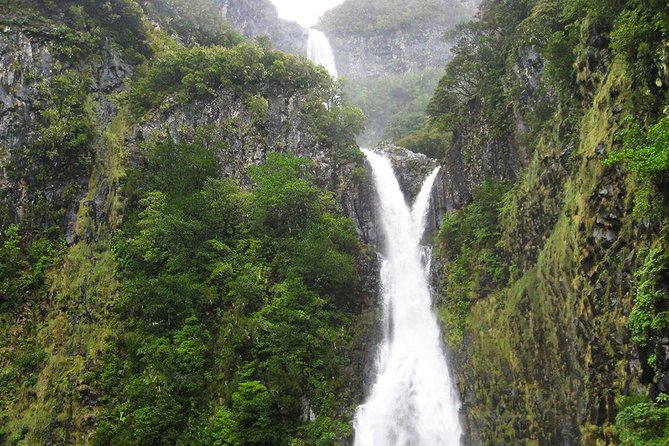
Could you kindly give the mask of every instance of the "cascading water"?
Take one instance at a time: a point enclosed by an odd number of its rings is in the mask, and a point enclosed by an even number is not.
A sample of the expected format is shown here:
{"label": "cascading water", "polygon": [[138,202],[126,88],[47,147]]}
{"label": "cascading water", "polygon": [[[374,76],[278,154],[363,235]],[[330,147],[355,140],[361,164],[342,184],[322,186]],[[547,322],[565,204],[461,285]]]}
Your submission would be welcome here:
{"label": "cascading water", "polygon": [[315,29],[309,29],[307,48],[307,56],[314,64],[323,66],[329,73],[332,77],[337,78],[338,74],[337,72],[334,54],[327,38],[324,33]]}
{"label": "cascading water", "polygon": [[421,245],[432,187],[438,172],[438,168],[426,179],[412,209],[407,205],[389,160],[384,156],[362,149],[372,167],[379,206],[382,229],[386,240],[381,269],[381,279],[384,319],[384,335],[376,361],[377,377],[367,401],[357,409],[355,421],[355,446],[459,446],[462,434],[458,413],[460,405],[456,390],[452,382],[442,347],[440,330],[431,307],[431,294],[428,281],[430,252]]}

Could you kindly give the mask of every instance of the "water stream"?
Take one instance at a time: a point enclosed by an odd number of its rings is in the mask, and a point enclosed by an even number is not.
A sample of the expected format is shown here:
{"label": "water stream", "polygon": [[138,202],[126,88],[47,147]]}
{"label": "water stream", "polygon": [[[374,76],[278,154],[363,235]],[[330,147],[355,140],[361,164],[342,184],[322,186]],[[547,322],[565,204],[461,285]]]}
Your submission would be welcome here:
{"label": "water stream", "polygon": [[366,402],[357,409],[355,421],[355,446],[460,446],[462,431],[458,415],[460,404],[443,351],[440,330],[432,309],[432,297],[429,285],[429,249],[421,245],[429,207],[431,190],[438,172],[438,167],[426,179],[412,207],[408,207],[388,158],[371,151],[362,149],[372,167],[378,202],[381,228],[385,237],[385,247],[382,255],[381,276],[384,334],[376,359],[376,378]]}
{"label": "water stream", "polygon": [[328,39],[324,33],[315,29],[309,29],[307,48],[307,56],[314,64],[323,66],[329,72],[332,77],[337,78],[338,75],[334,55]]}

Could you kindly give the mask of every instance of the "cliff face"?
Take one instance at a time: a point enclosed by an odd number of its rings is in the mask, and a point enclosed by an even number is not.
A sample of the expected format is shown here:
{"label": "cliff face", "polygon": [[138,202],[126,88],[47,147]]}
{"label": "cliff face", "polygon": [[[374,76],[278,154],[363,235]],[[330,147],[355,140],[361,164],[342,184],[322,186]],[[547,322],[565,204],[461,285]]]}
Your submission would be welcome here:
{"label": "cliff face", "polygon": [[285,20],[279,18],[276,8],[269,0],[218,0],[218,4],[221,9],[221,13],[224,19],[237,30],[246,36],[252,38],[260,36],[268,36],[276,49],[298,55],[306,55],[307,47],[308,31],[296,23]]}
{"label": "cliff face", "polygon": [[[445,36],[450,26],[473,15],[476,6],[475,2],[433,2],[426,6],[387,2],[382,2],[376,5],[363,2],[349,1],[326,13],[321,21],[320,26],[328,36],[336,56],[338,68],[342,76],[354,81],[358,79],[384,77],[391,73],[399,73],[403,74],[422,71],[429,68],[442,68],[450,57],[450,45]],[[429,9],[431,14],[422,17],[421,10]],[[449,16],[449,22],[445,22],[443,16]],[[411,10],[408,17],[406,10]]]}
{"label": "cliff face", "polygon": [[[0,36],[0,45],[2,49],[2,68],[0,72],[0,95],[2,99],[2,108],[0,112],[0,136],[2,151],[0,177],[0,194],[9,211],[8,219],[14,221],[26,219],[31,225],[46,227],[53,223],[66,228],[70,240],[76,221],[77,201],[81,199],[90,179],[92,165],[90,159],[96,142],[90,141],[91,145],[82,156],[87,162],[74,166],[67,166],[67,161],[54,154],[46,158],[42,156],[31,158],[26,152],[26,147],[39,137],[45,107],[51,106],[48,89],[63,80],[63,75],[73,69],[73,65],[64,65],[58,59],[58,51],[53,42],[47,38],[28,34],[14,27],[6,26]],[[87,106],[97,125],[102,129],[109,124],[118,110],[111,97],[125,88],[126,82],[134,71],[110,45],[106,45],[100,53],[100,58],[76,69],[77,75],[87,77],[90,101]],[[37,202],[50,209],[66,208],[68,212],[50,216],[31,212]],[[53,169],[52,175],[44,176],[43,169]]]}
{"label": "cliff face", "polygon": [[390,73],[399,73],[403,74],[422,71],[429,68],[443,67],[450,57],[450,45],[444,38],[444,31],[438,27],[427,26],[418,32],[409,34],[402,30],[391,30],[370,35],[358,35],[355,31],[347,32],[328,27],[327,22],[322,25],[328,36],[336,56],[337,66],[341,76],[348,78],[354,83],[356,79],[385,77]]}
{"label": "cliff face", "polygon": [[[144,53],[143,58],[111,38],[99,40],[105,44],[78,54],[66,32],[53,28],[46,12],[42,22],[28,24],[19,17],[30,10],[13,9],[10,4],[0,35],[0,238],[0,290],[0,352],[0,444],[89,444],[104,435],[118,435],[104,429],[109,419],[116,429],[124,429],[111,398],[130,387],[118,387],[113,393],[102,385],[106,371],[125,355],[122,338],[130,334],[135,323],[117,311],[129,284],[116,250],[124,236],[119,234],[139,208],[133,186],[156,173],[146,166],[157,144],[215,150],[220,170],[215,177],[239,180],[245,193],[254,188],[247,166],[263,164],[271,154],[286,153],[311,159],[308,176],[313,175],[326,203],[334,196],[332,215],[348,215],[364,243],[375,241],[373,191],[361,154],[356,153],[352,131],[360,125],[357,113],[343,109],[331,85],[305,61],[254,47],[244,47],[245,55],[259,59],[276,58],[275,73],[260,69],[262,80],[229,81],[224,87],[217,76],[211,89],[184,97],[171,90],[153,108],[139,112],[129,105],[130,85],[138,86],[153,64],[163,63],[174,55]],[[290,404],[291,413],[307,413],[294,422],[308,424],[318,417],[319,429],[346,439],[353,403],[362,399],[365,358],[372,354],[377,272],[377,262],[372,250],[353,239],[349,245],[356,253],[356,272],[344,278],[360,277],[337,323],[342,342],[338,349],[355,349],[355,354],[342,353],[340,395],[326,401],[301,389],[301,399]],[[276,17],[275,10],[250,4],[226,2],[226,14],[258,24],[262,17],[244,14],[244,6],[272,22]],[[229,48],[185,49],[158,30],[141,29],[156,39],[173,49],[192,58],[225,53]],[[207,390],[207,401],[220,391],[213,404],[230,398],[230,374],[213,379],[198,373],[220,390]],[[177,177],[191,175],[197,159],[187,159]],[[163,422],[156,421],[155,429],[163,429],[155,444],[166,444]],[[202,322],[218,313],[208,310],[198,315]],[[139,423],[146,421],[138,411],[128,418]],[[219,321],[205,327],[217,336]],[[117,368],[109,384],[127,372]],[[207,426],[200,433],[207,436],[216,428]],[[223,367],[211,363],[208,374]],[[260,284],[261,269],[251,277]],[[234,345],[221,337],[220,346]],[[186,67],[187,57],[174,66]],[[225,69],[238,59],[226,59]],[[94,19],[74,8],[86,20]],[[207,402],[201,413],[212,410]],[[202,416],[206,425],[212,414]],[[162,383],[152,395],[160,395]],[[82,31],[78,38],[89,39]],[[294,435],[313,435],[300,431]]]}
{"label": "cliff face", "polygon": [[461,2],[457,0],[441,0],[400,2],[392,0],[373,2],[365,0],[348,0],[324,15],[318,26],[328,37],[333,48],[339,73],[347,79],[346,92],[351,102],[360,107],[368,117],[366,132],[360,139],[361,145],[373,145],[384,139],[397,139],[404,135],[422,113],[445,64],[451,57],[450,49],[452,44],[446,35],[460,22],[468,19],[474,15],[477,2]]}
{"label": "cliff face", "polygon": [[[507,48],[498,65],[486,55],[479,92],[466,96],[472,84],[460,82],[477,63],[478,52],[467,45],[477,39],[463,39],[430,107],[436,125],[459,116],[442,136],[449,141],[433,203],[443,221],[434,266],[440,301],[438,307],[463,403],[463,416],[469,432],[466,444],[638,444],[642,429],[629,424],[635,401],[652,401],[664,390],[666,326],[658,324],[644,334],[650,340],[638,342],[639,287],[644,281],[659,290],[666,288],[666,276],[648,276],[649,250],[666,248],[662,233],[665,192],[659,187],[650,192],[658,213],[641,218],[632,211],[640,180],[604,160],[620,148],[621,135],[631,119],[656,121],[655,111],[634,109],[642,94],[629,66],[620,59],[613,63],[608,28],[584,23],[575,43],[574,73],[557,83],[555,54],[529,38],[537,23],[550,24],[556,5],[540,1],[530,6],[514,25],[517,34],[501,45],[483,50]],[[481,16],[485,23],[496,23],[506,13],[519,13],[486,1]],[[661,62],[653,62],[658,85],[663,85]],[[651,402],[644,410],[657,410]],[[493,78],[505,79],[497,85]]]}

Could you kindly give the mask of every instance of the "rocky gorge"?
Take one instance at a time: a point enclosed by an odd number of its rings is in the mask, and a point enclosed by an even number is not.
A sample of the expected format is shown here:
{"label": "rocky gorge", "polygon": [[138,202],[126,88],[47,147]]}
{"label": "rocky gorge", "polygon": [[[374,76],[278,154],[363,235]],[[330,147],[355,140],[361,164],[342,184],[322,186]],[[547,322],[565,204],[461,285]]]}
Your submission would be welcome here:
{"label": "rocky gorge", "polygon": [[[372,380],[370,367],[379,339],[379,260],[373,251],[383,244],[370,170],[357,149],[363,118],[327,75],[297,55],[306,54],[306,30],[280,19],[269,1],[108,1],[100,13],[95,2],[14,1],[1,6],[0,59],[0,444],[296,444],[346,444],[352,440],[351,421]],[[371,5],[350,0],[322,18],[319,26],[331,39],[339,69],[353,87],[390,75],[405,79],[432,69],[435,78],[416,92],[428,112],[404,109],[395,114],[409,124],[378,148],[390,158],[405,197],[412,203],[428,173],[441,166],[432,194],[426,241],[433,241],[432,284],[445,344],[461,400],[466,445],[653,445],[664,439],[668,417],[666,166],[662,162],[666,98],[666,8],[657,2],[555,2],[548,0],[483,1],[473,23],[460,23],[473,16],[478,3],[426,2],[429,6],[454,8],[450,17],[425,9],[435,19],[417,33],[407,31],[417,18],[390,1],[378,3],[368,26],[340,21]],[[629,153],[637,151],[658,164],[639,168]],[[457,25],[461,32],[444,41],[443,34]],[[378,130],[363,142],[377,141],[384,131]],[[629,21],[645,26],[631,34]]]}

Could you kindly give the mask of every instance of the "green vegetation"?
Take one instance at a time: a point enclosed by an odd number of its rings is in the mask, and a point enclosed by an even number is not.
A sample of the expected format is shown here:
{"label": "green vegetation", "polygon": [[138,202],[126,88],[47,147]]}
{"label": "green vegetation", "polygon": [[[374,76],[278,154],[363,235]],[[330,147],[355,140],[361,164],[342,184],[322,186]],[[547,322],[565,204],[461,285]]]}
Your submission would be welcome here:
{"label": "green vegetation", "polygon": [[[669,118],[663,117],[645,132],[640,125],[629,118],[627,127],[619,132],[618,137],[621,143],[620,149],[612,153],[606,161],[609,166],[618,163],[623,164],[628,170],[636,176],[639,184],[635,198],[635,210],[639,216],[651,214],[660,215],[667,210],[662,208],[663,202],[654,201],[653,197],[657,195],[657,191],[665,191],[669,182]],[[668,194],[664,193],[666,200]]]}
{"label": "green vegetation", "polygon": [[432,89],[441,75],[441,69],[428,69],[421,72],[405,74],[391,74],[378,78],[357,79],[346,84],[344,90],[347,100],[361,108],[368,117],[367,128],[368,138],[377,139],[383,138],[395,141],[414,130],[422,124],[424,111],[429,101]]}
{"label": "green vegetation", "polygon": [[[352,223],[341,216],[332,192],[323,190],[318,165],[282,152],[308,148],[325,155],[331,166],[358,162],[354,133],[362,130],[364,118],[359,110],[345,105],[330,78],[303,58],[272,51],[266,41],[246,43],[213,13],[218,4],[209,0],[11,1],[0,4],[0,21],[9,37],[8,57],[16,57],[13,75],[19,88],[37,92],[17,121],[29,127],[17,146],[2,147],[2,172],[8,174],[0,192],[0,444],[231,445],[330,445],[349,437],[355,387],[350,381],[359,308],[357,262],[361,249]],[[229,98],[240,106],[217,126],[181,127],[167,137],[167,125],[137,132],[140,123],[160,119],[177,109],[186,110],[195,101],[214,101],[219,97]],[[241,154],[234,160],[239,178],[221,178],[222,159],[231,155],[232,144],[251,144],[265,159],[261,166],[244,168],[248,160]],[[52,64],[45,73],[22,61],[11,41],[16,32],[31,40],[34,57]],[[109,92],[100,82],[108,63],[131,76]],[[301,134],[299,148],[280,138],[288,131]]]}
{"label": "green vegetation", "polygon": [[0,443],[9,432],[5,427],[13,406],[23,392],[30,392],[35,386],[39,374],[47,360],[47,355],[35,337],[35,328],[31,320],[10,332],[15,314],[29,314],[44,304],[48,291],[48,273],[61,262],[65,252],[63,240],[57,237],[58,230],[45,231],[38,234],[30,234],[15,224],[11,224],[0,234],[0,353],[0,402]]}
{"label": "green vegetation", "polygon": [[[648,251],[640,253],[644,260],[642,267],[636,273],[638,283],[634,306],[629,317],[629,323],[635,342],[642,346],[646,346],[651,336],[655,337],[660,336],[669,328],[669,314],[665,311],[669,302],[669,295],[666,288],[667,278],[669,271],[669,252],[664,243],[660,243]],[[655,344],[660,340],[655,339]]]}
{"label": "green vegetation", "polygon": [[4,312],[14,310],[38,297],[43,297],[47,291],[46,284],[46,274],[48,270],[60,262],[64,253],[63,241],[53,235],[58,233],[58,229],[54,228],[39,234],[26,234],[16,223],[8,226],[0,236],[0,297],[0,311]]}
{"label": "green vegetation", "polygon": [[[252,445],[289,444],[291,437],[311,445],[324,436],[346,436],[347,426],[335,421],[349,410],[343,373],[351,346],[352,313],[346,310],[356,284],[357,237],[350,222],[338,216],[333,197],[316,186],[308,160],[270,153],[265,164],[248,170],[256,185],[251,192],[242,191],[234,179],[219,179],[215,146],[203,141],[184,145],[161,139],[151,144],[147,165],[132,171],[129,180],[132,207],[113,248],[120,270],[122,293],[114,309],[125,330],[109,341],[96,382],[107,406],[95,436],[94,444],[209,444]],[[319,415],[317,427],[303,428],[300,418],[306,400]]]}
{"label": "green vegetation", "polygon": [[652,403],[646,402],[633,404],[623,408],[616,418],[616,425],[620,433],[620,440],[622,445],[627,446],[661,446],[667,444],[667,439],[669,439],[669,407],[659,407]]}
{"label": "green vegetation", "polygon": [[328,28],[336,32],[354,32],[358,34],[365,34],[386,33],[398,31],[408,33],[414,30],[420,30],[422,25],[427,21],[432,22],[436,19],[443,29],[449,29],[468,16],[465,7],[457,0],[412,0],[401,2],[394,0],[347,0],[341,5],[325,13],[322,23],[327,23]]}
{"label": "green vegetation", "polygon": [[163,30],[178,36],[189,46],[199,44],[208,46],[215,45],[231,46],[242,41],[242,37],[237,33],[223,20],[217,3],[210,0],[136,0],[141,6],[147,15],[158,22]]}
{"label": "green vegetation", "polygon": [[442,268],[443,274],[440,286],[445,302],[439,314],[445,326],[444,330],[449,339],[449,344],[454,345],[461,343],[469,310],[475,301],[485,299],[488,294],[506,285],[508,278],[508,267],[503,259],[501,250],[498,245],[500,241],[500,214],[505,193],[508,188],[505,184],[490,181],[484,183],[474,196],[472,202],[456,213],[446,216],[438,235],[439,256],[446,260]]}
{"label": "green vegetation", "polygon": [[182,47],[160,54],[151,61],[146,72],[141,75],[130,91],[129,100],[132,109],[139,114],[158,107],[165,111],[172,107],[197,99],[212,98],[221,87],[229,87],[239,92],[271,94],[272,89],[281,89],[289,94],[300,90],[315,89],[327,90],[330,82],[324,72],[316,70],[306,59],[289,55],[276,51],[268,50],[252,44],[242,44],[228,48],[219,46],[186,48]]}
{"label": "green vegetation", "polygon": [[[477,428],[482,444],[556,444],[560,443],[666,445],[666,395],[662,392],[668,365],[662,339],[667,338],[667,263],[666,252],[667,184],[666,117],[667,95],[666,44],[669,39],[669,21],[664,1],[509,0],[483,2],[479,21],[460,26],[453,57],[428,107],[422,127],[401,139],[400,143],[432,156],[452,153],[465,162],[464,181],[482,184],[468,205],[445,220],[439,253],[444,263],[440,280],[444,298],[437,309],[445,327],[445,336],[464,363],[458,373],[467,402],[467,417]],[[489,178],[514,178],[509,191],[488,202]],[[654,401],[625,399],[632,390],[643,389]],[[639,357],[641,370],[622,371],[630,359]]]}
{"label": "green vegetation", "polygon": [[118,44],[130,60],[141,60],[149,54],[149,49],[146,43],[148,30],[141,8],[135,0],[106,0],[101,2],[94,0],[7,0],[0,5],[0,24],[25,27],[27,31],[40,35],[47,34],[57,41],[57,49],[62,62],[75,62],[97,53],[104,44],[105,39],[110,39]]}
{"label": "green vegetation", "polygon": [[[586,92],[577,83],[588,85],[601,78],[601,68],[593,58],[587,59],[587,50],[594,50],[589,39],[595,34],[601,35],[615,57],[626,61],[637,93],[632,98],[633,109],[655,117],[666,102],[666,49],[661,41],[666,36],[669,19],[665,6],[661,1],[594,1],[572,0],[564,2],[549,0],[514,0],[506,2],[489,2],[482,8],[480,20],[459,26],[454,34],[459,36],[453,51],[454,57],[448,66],[427,109],[427,121],[423,127],[405,140],[415,150],[433,153],[441,151],[436,140],[441,136],[448,148],[453,130],[464,128],[471,117],[469,111],[476,107],[479,116],[484,116],[493,139],[513,137],[512,111],[520,112],[536,136],[549,121],[551,110],[559,106],[565,127],[571,126]],[[516,51],[526,42],[533,43],[543,66],[545,86],[524,85],[528,81],[518,77],[513,64],[527,64]],[[521,86],[509,88],[506,82],[509,76],[514,76]]]}
{"label": "green vegetation", "polygon": [[[33,204],[25,218],[26,226],[45,229],[55,222],[60,223],[64,217],[63,202],[49,203],[46,197],[48,190],[56,185],[63,185],[73,179],[80,180],[88,174],[94,156],[93,143],[97,129],[88,93],[90,78],[78,75],[71,71],[66,71],[53,77],[49,83],[43,82],[38,86],[40,94],[41,106],[40,116],[33,128],[28,142],[8,164],[7,169],[8,176],[14,184],[22,183],[27,184],[26,191],[33,200]],[[63,194],[62,201],[71,201],[81,190],[83,185],[75,183],[68,185]]]}

